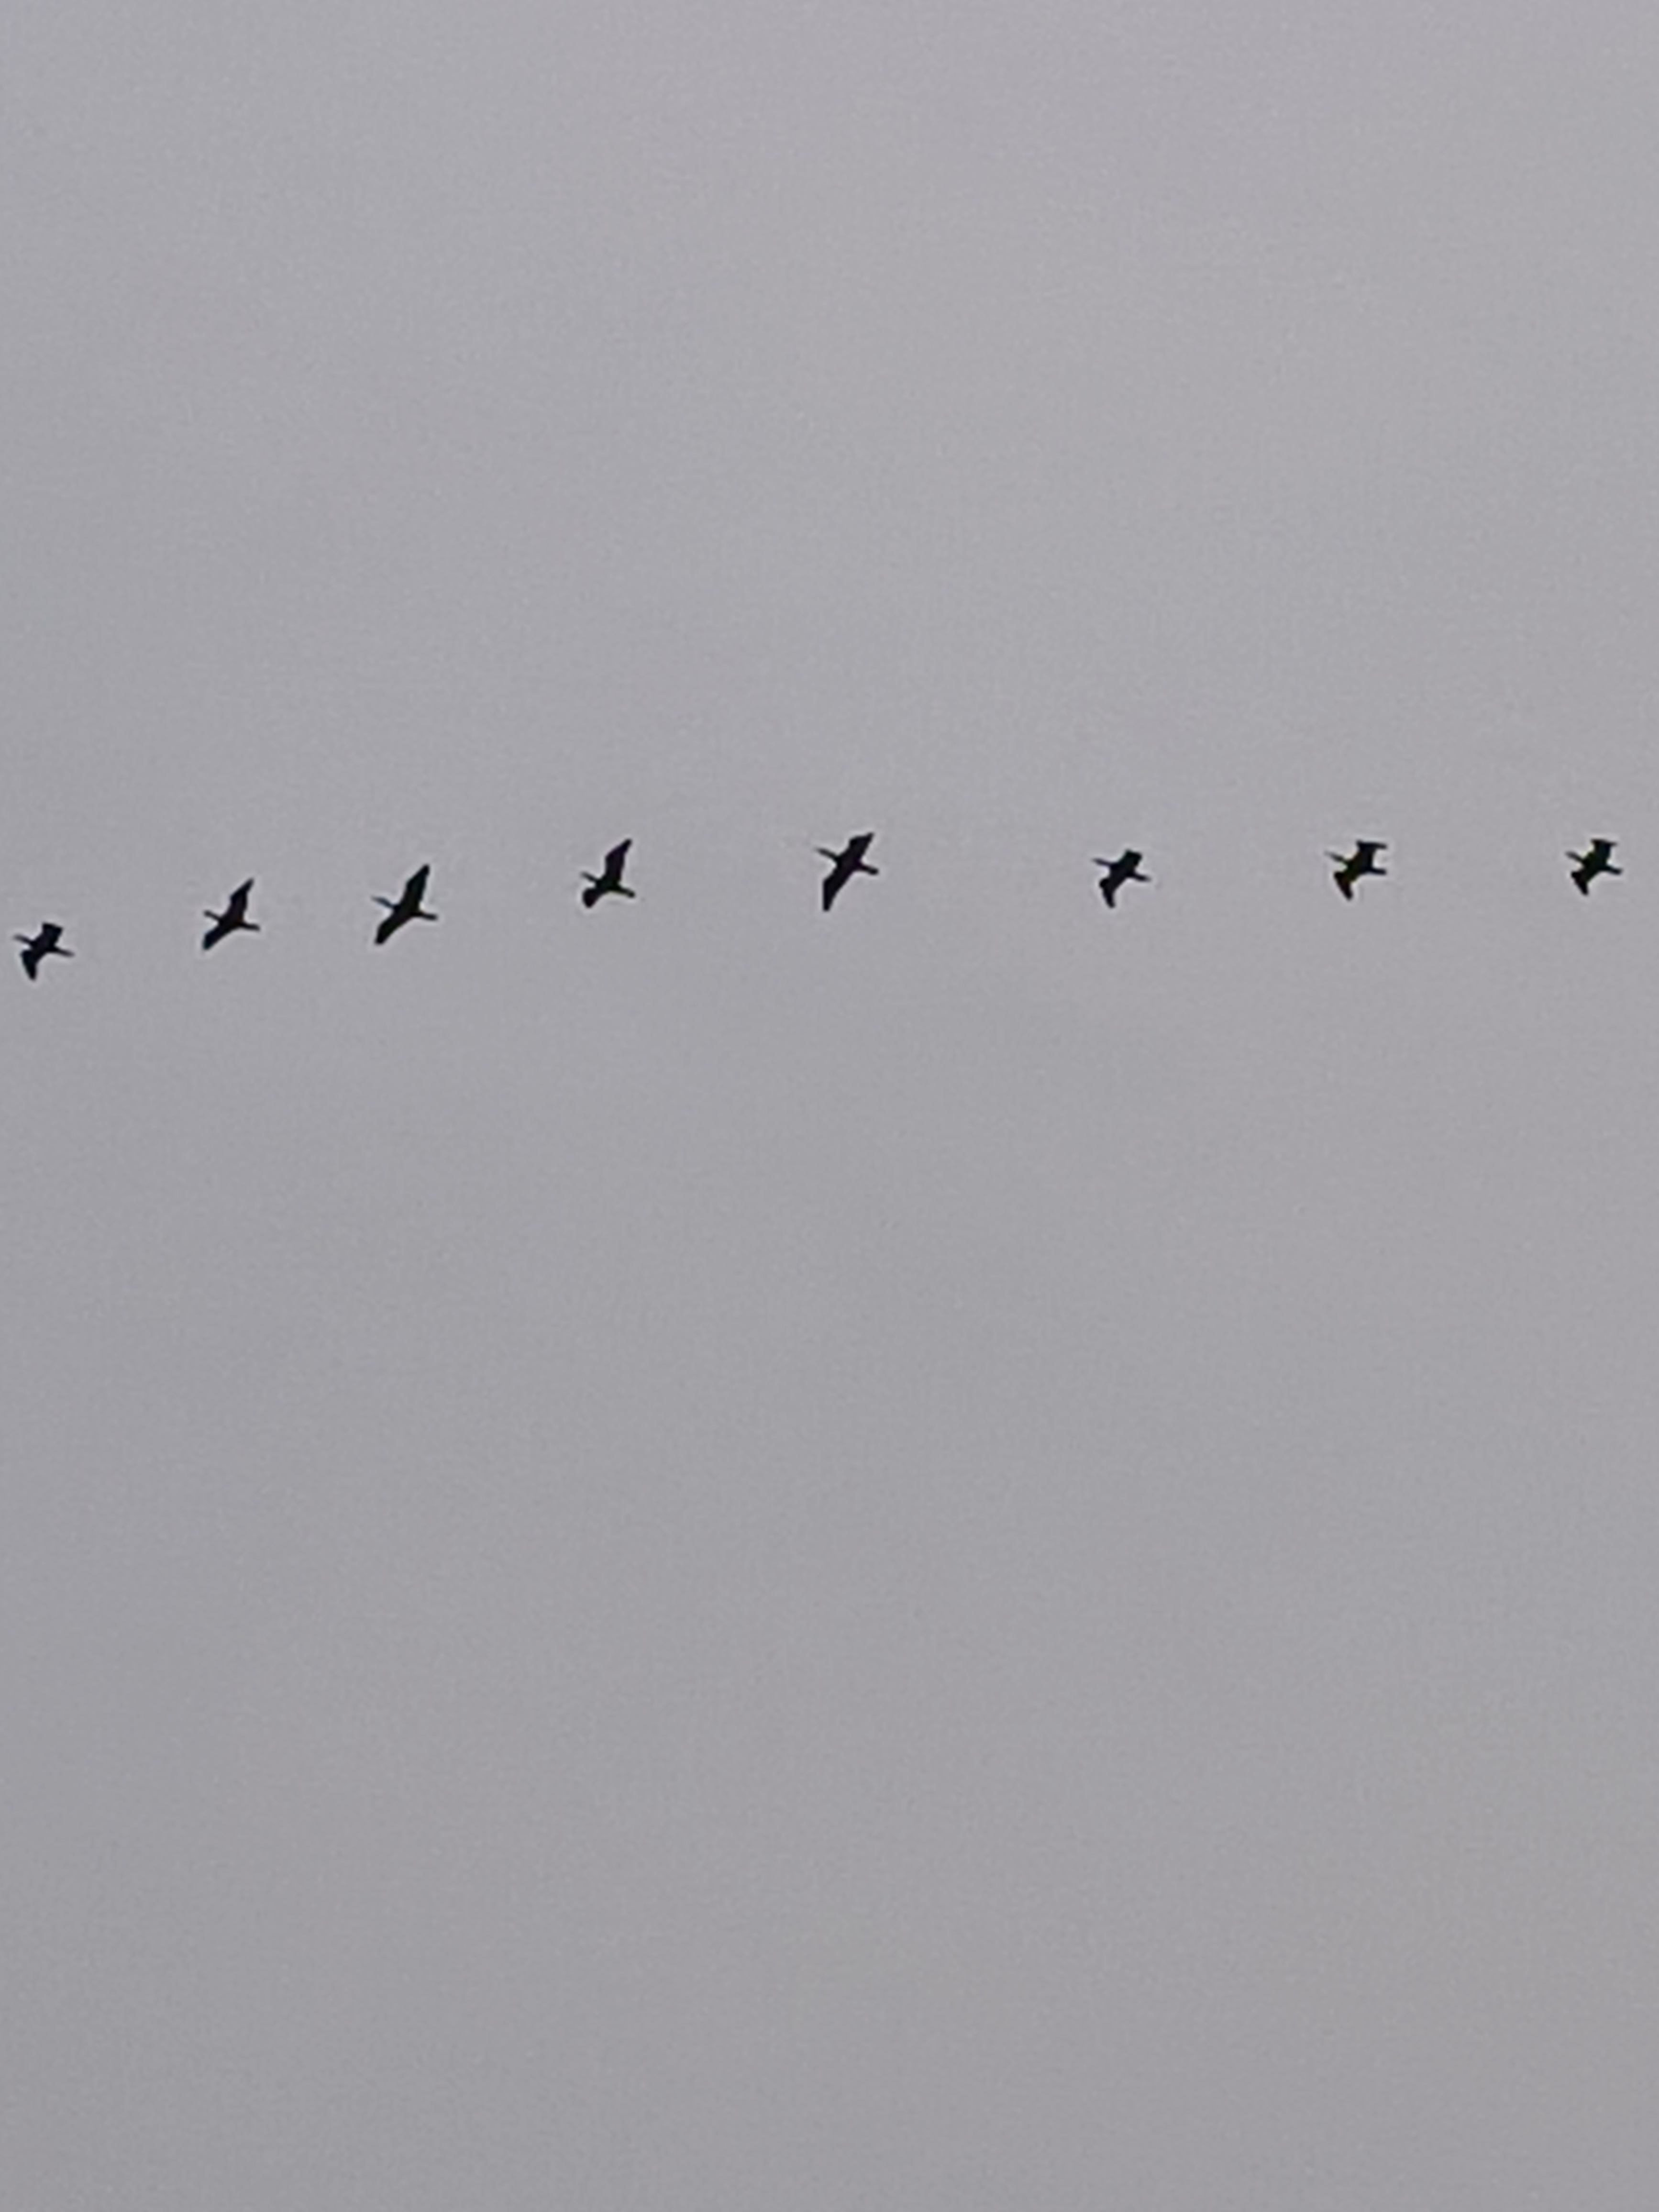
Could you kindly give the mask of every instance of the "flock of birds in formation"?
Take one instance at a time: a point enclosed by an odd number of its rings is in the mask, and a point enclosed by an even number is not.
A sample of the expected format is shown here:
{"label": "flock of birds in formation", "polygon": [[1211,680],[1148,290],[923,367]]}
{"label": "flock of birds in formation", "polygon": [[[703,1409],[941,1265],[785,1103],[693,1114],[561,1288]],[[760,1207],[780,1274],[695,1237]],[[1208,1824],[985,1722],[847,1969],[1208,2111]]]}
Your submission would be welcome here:
{"label": "flock of birds in formation", "polygon": [[[415,870],[395,900],[376,895],[373,902],[386,909],[374,933],[374,943],[382,945],[410,922],[439,919],[424,903],[432,868],[428,863]],[[864,832],[851,836],[841,849],[815,848],[831,865],[821,884],[822,907],[827,914],[854,875],[880,872],[866,858],[876,833]],[[637,894],[623,879],[632,840],[626,838],[606,852],[600,872],[583,872],[582,904],[590,910],[608,896],[632,898]],[[1360,840],[1351,853],[1330,852],[1335,886],[1345,900],[1353,900],[1356,884],[1365,876],[1387,876],[1379,857],[1389,848],[1382,841]],[[247,910],[256,879],[250,877],[231,892],[222,912],[204,911],[210,926],[202,939],[203,951],[210,951],[236,932],[258,932],[262,925],[250,918]],[[1127,847],[1113,860],[1097,856],[1093,864],[1103,872],[1097,886],[1108,908],[1115,908],[1119,891],[1130,883],[1149,884],[1152,879],[1141,872],[1144,852]],[[33,935],[14,934],[28,980],[37,981],[42,963],[51,957],[73,957],[73,949],[63,944],[63,925],[44,921]],[[1596,837],[1583,853],[1569,853],[1571,880],[1586,896],[1597,877],[1624,872],[1613,861],[1614,841]]]}

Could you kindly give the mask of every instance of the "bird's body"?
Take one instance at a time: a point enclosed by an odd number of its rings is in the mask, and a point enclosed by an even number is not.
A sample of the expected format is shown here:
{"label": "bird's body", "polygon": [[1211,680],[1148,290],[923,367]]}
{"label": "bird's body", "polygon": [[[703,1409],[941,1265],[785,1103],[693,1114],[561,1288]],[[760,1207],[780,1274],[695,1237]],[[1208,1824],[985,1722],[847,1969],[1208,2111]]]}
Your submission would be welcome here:
{"label": "bird's body", "polygon": [[1599,838],[1592,840],[1586,852],[1580,854],[1569,852],[1565,856],[1576,864],[1571,872],[1571,879],[1582,895],[1588,895],[1593,880],[1601,874],[1620,875],[1625,872],[1613,862],[1612,855],[1615,848],[1615,841]]}
{"label": "bird's body", "polygon": [[437,916],[422,906],[430,875],[430,864],[422,865],[408,878],[401,894],[396,901],[376,896],[374,902],[387,909],[374,932],[375,945],[381,945],[406,924],[416,920],[438,920]]}
{"label": "bird's body", "polygon": [[50,956],[73,957],[72,950],[61,944],[63,932],[61,925],[44,921],[33,937],[14,933],[14,938],[24,948],[19,957],[31,982],[38,981],[40,961]]}
{"label": "bird's body", "polygon": [[1353,900],[1355,882],[1365,875],[1386,876],[1387,871],[1378,865],[1377,856],[1389,848],[1382,841],[1358,841],[1352,854],[1328,853],[1327,857],[1338,864],[1333,876],[1336,887],[1346,900]]}
{"label": "bird's body", "polygon": [[246,908],[255,879],[248,878],[232,891],[222,914],[216,914],[210,908],[203,912],[212,925],[202,938],[203,951],[210,951],[226,937],[238,931],[258,932],[261,925],[248,919]]}
{"label": "bird's body", "polygon": [[584,872],[584,888],[580,894],[582,903],[590,910],[605,896],[635,898],[635,891],[623,882],[623,875],[632,840],[625,838],[606,853],[602,872],[599,874]]}
{"label": "bird's body", "polygon": [[822,883],[822,903],[824,913],[830,912],[841,891],[857,872],[876,876],[879,872],[866,858],[875,833],[868,832],[853,836],[840,851],[823,848],[816,848],[821,856],[832,863],[830,870]]}
{"label": "bird's body", "polygon": [[1139,871],[1145,854],[1134,848],[1126,848],[1115,860],[1096,856],[1093,864],[1107,872],[1097,886],[1108,908],[1114,908],[1118,891],[1127,884],[1132,882],[1148,884],[1153,880]]}

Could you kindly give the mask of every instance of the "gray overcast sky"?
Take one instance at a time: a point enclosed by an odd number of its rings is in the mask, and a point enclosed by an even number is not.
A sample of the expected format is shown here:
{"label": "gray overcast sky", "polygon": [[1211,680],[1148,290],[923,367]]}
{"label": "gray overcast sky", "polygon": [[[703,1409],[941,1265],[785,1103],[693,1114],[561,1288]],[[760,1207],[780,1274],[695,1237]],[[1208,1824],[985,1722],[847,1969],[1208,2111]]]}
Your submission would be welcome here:
{"label": "gray overcast sky", "polygon": [[[1659,2163],[1659,1370],[1656,1360],[1659,695],[1659,21],[1638,4],[14,4],[0,28],[5,725],[0,926],[62,919],[80,957],[0,991],[2,2195],[30,2212],[1650,2212]],[[441,922],[372,951],[369,897],[429,857]],[[871,826],[883,872],[822,919],[811,847]],[[198,911],[253,872],[265,931],[200,957]],[[1394,874],[1344,908],[1321,853],[1361,834],[1389,839]],[[584,915],[576,872],[631,831],[640,901]],[[1622,839],[1629,876],[1578,900],[1561,853],[1595,833]],[[1103,913],[1086,859],[1134,842],[1158,881]]]}

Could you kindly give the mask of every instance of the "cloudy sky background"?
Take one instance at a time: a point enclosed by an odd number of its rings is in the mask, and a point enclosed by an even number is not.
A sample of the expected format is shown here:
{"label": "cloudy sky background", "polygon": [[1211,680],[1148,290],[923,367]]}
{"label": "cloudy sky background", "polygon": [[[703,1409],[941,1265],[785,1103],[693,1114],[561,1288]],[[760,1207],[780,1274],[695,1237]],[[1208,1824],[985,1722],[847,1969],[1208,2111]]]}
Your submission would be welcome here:
{"label": "cloudy sky background", "polygon": [[[1647,2212],[1659,2163],[1659,1370],[1655,1362],[1659,933],[1659,21],[1638,5],[673,5],[54,3],[0,25],[5,929],[61,919],[79,957],[0,993],[2,2166],[18,2205],[200,2212]],[[369,898],[429,858],[441,923],[373,951]],[[871,826],[883,874],[820,916],[813,846]],[[198,912],[252,872],[264,933],[200,957]],[[1389,839],[1394,874],[1344,908],[1321,854],[1361,834]],[[639,902],[584,915],[576,872],[631,832]],[[1630,875],[1579,901],[1560,855],[1595,833],[1622,839]],[[1087,857],[1134,842],[1158,883],[1103,912]]]}

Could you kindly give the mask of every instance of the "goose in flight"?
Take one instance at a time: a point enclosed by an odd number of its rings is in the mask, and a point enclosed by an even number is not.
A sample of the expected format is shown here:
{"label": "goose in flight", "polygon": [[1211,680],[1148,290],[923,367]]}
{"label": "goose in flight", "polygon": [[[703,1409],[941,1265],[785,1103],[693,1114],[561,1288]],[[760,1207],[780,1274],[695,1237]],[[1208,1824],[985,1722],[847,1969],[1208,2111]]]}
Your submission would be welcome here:
{"label": "goose in flight", "polygon": [[1593,880],[1601,874],[1620,875],[1625,872],[1611,859],[1617,842],[1596,837],[1583,854],[1568,852],[1566,857],[1576,864],[1571,872],[1571,879],[1582,894],[1588,896]]}
{"label": "goose in flight", "polygon": [[44,921],[33,938],[15,932],[14,939],[24,947],[20,957],[27,975],[32,982],[37,981],[41,961],[50,956],[74,957],[73,951],[61,943],[63,930],[61,925]]}
{"label": "goose in flight", "polygon": [[876,875],[880,872],[866,861],[866,854],[873,841],[874,832],[865,832],[852,836],[840,852],[823,848],[816,848],[820,855],[833,864],[822,885],[822,903],[824,913],[830,911],[837,896],[855,873]]}
{"label": "goose in flight", "polygon": [[248,919],[246,908],[255,879],[248,878],[233,890],[222,914],[215,914],[212,909],[203,910],[212,927],[203,935],[203,951],[210,951],[228,935],[239,931],[259,932],[261,925]]}
{"label": "goose in flight", "polygon": [[1114,860],[1096,855],[1093,865],[1107,872],[1097,887],[1109,908],[1114,908],[1117,892],[1127,884],[1132,882],[1149,884],[1153,880],[1139,871],[1145,854],[1134,848],[1127,848]]}
{"label": "goose in flight", "polygon": [[606,853],[602,872],[598,875],[584,872],[584,888],[580,894],[583,905],[590,910],[605,896],[612,895],[632,899],[636,896],[634,890],[623,883],[623,875],[632,842],[630,838],[623,840]]}
{"label": "goose in flight", "polygon": [[374,943],[382,946],[400,927],[415,920],[438,920],[436,915],[423,907],[430,872],[430,864],[424,864],[410,875],[398,899],[393,901],[374,894],[374,902],[387,910],[375,930]]}
{"label": "goose in flight", "polygon": [[1328,852],[1327,857],[1338,864],[1334,874],[1336,887],[1346,900],[1353,900],[1355,882],[1365,875],[1386,876],[1387,871],[1378,865],[1377,855],[1388,849],[1386,843],[1379,841],[1358,841],[1352,853],[1346,855],[1336,852]]}

